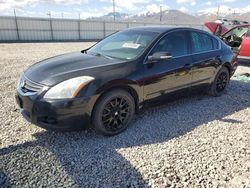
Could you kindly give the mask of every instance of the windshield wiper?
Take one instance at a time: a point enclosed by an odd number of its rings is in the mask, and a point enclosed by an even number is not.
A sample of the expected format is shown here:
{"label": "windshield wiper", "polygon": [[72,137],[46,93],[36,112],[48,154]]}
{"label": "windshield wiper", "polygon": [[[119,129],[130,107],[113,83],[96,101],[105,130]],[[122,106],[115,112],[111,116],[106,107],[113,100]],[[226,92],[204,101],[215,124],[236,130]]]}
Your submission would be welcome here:
{"label": "windshield wiper", "polygon": [[88,48],[81,51],[81,53],[83,53],[87,54],[87,51],[90,49]]}
{"label": "windshield wiper", "polygon": [[91,52],[96,56],[100,56],[104,57],[108,59],[113,59],[113,58],[107,55],[95,52]]}

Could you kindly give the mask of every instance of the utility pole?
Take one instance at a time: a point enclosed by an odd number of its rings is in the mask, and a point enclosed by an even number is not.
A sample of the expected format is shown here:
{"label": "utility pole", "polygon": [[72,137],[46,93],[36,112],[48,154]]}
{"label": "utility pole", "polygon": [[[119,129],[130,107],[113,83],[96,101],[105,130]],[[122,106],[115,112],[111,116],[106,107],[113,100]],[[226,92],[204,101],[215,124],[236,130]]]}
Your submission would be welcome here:
{"label": "utility pole", "polygon": [[16,12],[14,8],[14,15],[16,28],[17,34],[17,39],[19,40],[20,39],[19,30],[18,26]]}
{"label": "utility pole", "polygon": [[52,23],[51,12],[48,12],[47,14],[49,17],[50,27],[51,35],[51,39],[54,40],[53,32]]}
{"label": "utility pole", "polygon": [[160,6],[160,23],[162,23],[162,6]]}
{"label": "utility pole", "polygon": [[51,18],[51,14],[50,10],[47,14],[49,17],[50,20]]}
{"label": "utility pole", "polygon": [[113,12],[114,22],[115,20],[116,15],[114,14],[116,14],[115,11],[115,0],[113,0]]}
{"label": "utility pole", "polygon": [[78,18],[79,16],[78,25],[78,37],[80,41],[81,39],[81,14],[82,13],[78,12]]}
{"label": "utility pole", "polygon": [[219,18],[219,16],[220,4],[218,4],[217,17],[218,20]]}

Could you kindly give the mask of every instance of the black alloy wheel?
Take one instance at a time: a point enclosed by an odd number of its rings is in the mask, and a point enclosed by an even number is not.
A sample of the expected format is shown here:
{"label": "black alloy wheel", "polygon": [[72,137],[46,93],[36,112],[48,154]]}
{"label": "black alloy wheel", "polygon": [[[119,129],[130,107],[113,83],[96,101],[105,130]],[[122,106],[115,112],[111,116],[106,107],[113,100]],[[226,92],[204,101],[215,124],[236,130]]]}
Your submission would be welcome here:
{"label": "black alloy wheel", "polygon": [[218,73],[217,74],[214,81],[211,86],[208,92],[208,94],[212,95],[213,96],[220,96],[225,93],[227,87],[230,80],[230,77],[228,69],[226,67],[222,67]]}
{"label": "black alloy wheel", "polygon": [[226,72],[221,72],[218,77],[216,81],[216,90],[217,92],[221,92],[226,88],[228,81],[228,74],[227,76]]}
{"label": "black alloy wheel", "polygon": [[105,105],[105,106],[102,113],[102,120],[103,124],[107,130],[112,131],[117,131],[122,128],[123,125],[128,121],[129,115],[129,102],[123,97],[116,97],[112,99]]}
{"label": "black alloy wheel", "polygon": [[105,135],[114,135],[119,133],[125,130],[132,119],[135,111],[135,107],[134,100],[130,94],[127,91],[123,90],[115,90],[105,94],[101,98],[97,103],[94,109],[93,113],[93,123],[97,131],[100,132]]}

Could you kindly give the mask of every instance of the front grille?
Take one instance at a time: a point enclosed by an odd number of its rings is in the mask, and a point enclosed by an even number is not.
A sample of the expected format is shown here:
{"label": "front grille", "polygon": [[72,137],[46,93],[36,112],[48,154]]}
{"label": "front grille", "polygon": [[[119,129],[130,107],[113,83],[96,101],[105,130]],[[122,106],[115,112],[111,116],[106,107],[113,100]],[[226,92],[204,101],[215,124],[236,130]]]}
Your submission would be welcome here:
{"label": "front grille", "polygon": [[20,82],[20,84],[22,91],[26,93],[27,92],[38,92],[42,90],[44,86],[44,85],[39,84],[28,79],[24,76],[23,76]]}

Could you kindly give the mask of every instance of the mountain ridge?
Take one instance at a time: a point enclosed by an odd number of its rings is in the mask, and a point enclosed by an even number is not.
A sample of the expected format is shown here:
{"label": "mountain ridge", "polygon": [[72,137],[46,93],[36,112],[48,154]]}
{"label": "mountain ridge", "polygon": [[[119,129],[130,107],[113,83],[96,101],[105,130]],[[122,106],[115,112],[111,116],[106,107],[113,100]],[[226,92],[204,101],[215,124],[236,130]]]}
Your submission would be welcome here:
{"label": "mountain ridge", "polygon": [[[160,12],[156,13],[150,12],[144,13],[140,13],[133,15],[129,15],[125,13],[118,12],[117,11],[115,15],[116,21],[138,22],[166,24],[203,24],[204,22],[211,21],[215,21],[217,18],[217,14],[216,14],[212,12],[205,12],[200,11],[199,13],[193,14],[188,14],[190,13],[179,11],[181,10],[169,9],[171,10],[166,10],[161,13]],[[245,12],[240,14],[238,13],[234,13],[226,12],[220,14],[220,18],[234,19],[242,21],[246,21],[250,22],[250,12]],[[97,17],[92,17],[86,19],[88,20],[95,20],[108,21],[112,21],[114,18],[112,11],[103,16]],[[161,23],[160,20],[160,16],[161,18]]]}

